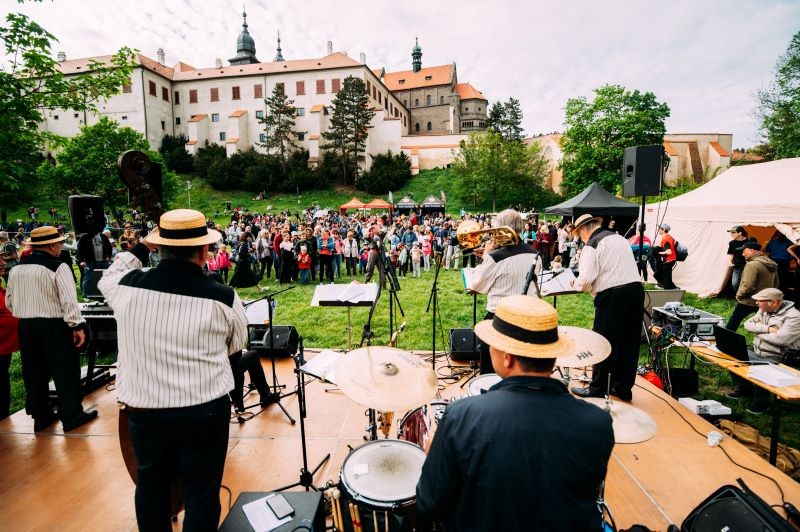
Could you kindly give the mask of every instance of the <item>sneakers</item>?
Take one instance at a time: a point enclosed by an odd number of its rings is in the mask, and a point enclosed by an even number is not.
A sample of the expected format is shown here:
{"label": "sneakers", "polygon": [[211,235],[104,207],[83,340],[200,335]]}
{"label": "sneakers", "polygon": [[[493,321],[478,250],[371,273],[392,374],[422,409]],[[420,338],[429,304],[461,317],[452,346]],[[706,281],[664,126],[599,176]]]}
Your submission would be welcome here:
{"label": "sneakers", "polygon": [[88,411],[83,411],[74,418],[68,421],[65,421],[62,423],[64,432],[68,432],[73,430],[93,420],[99,416],[97,410],[86,410]]}

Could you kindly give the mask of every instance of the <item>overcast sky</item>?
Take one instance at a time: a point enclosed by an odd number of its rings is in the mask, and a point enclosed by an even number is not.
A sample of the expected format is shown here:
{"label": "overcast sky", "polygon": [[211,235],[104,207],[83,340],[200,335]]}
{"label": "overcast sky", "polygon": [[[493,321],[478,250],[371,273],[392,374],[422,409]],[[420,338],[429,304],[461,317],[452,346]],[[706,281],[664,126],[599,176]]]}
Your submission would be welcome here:
{"label": "overcast sky", "polygon": [[[471,82],[492,102],[513,96],[522,102],[526,135],[563,130],[564,104],[570,97],[591,96],[593,89],[605,84],[620,84],[628,88],[652,92],[672,109],[666,130],[675,133],[717,132],[734,134],[734,147],[751,146],[758,142],[758,127],[752,115],[755,91],[771,81],[774,65],[800,27],[800,0],[674,0],[668,3],[643,0],[494,0],[438,0],[395,2],[387,0],[357,0],[251,1],[247,3],[249,30],[256,43],[258,59],[269,62],[274,57],[276,32],[280,30],[284,57],[288,60],[325,56],[327,41],[356,59],[364,51],[369,67],[384,67],[389,71],[410,69],[414,37],[418,35],[423,51],[423,67],[457,62],[459,82]],[[235,55],[236,39],[241,29],[242,1],[214,0],[59,0],[23,4],[2,0],[2,12],[21,11],[31,16],[59,39],[52,52],[64,51],[69,59],[107,54],[127,45],[154,59],[159,46],[165,50],[167,65],[182,61],[196,67],[213,67],[216,57],[226,61]]]}

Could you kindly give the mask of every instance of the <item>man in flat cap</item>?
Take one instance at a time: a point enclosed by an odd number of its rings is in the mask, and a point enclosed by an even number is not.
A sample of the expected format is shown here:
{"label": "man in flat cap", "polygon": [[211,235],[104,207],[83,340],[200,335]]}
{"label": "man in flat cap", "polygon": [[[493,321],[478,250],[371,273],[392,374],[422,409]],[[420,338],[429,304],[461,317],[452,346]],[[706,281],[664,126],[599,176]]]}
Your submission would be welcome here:
{"label": "man in flat cap", "polygon": [[761,251],[761,245],[753,241],[747,241],[742,246],[742,254],[746,261],[736,296],[737,303],[732,314],[725,327],[735,332],[745,318],[759,309],[752,295],[766,288],[778,288],[777,264]]}

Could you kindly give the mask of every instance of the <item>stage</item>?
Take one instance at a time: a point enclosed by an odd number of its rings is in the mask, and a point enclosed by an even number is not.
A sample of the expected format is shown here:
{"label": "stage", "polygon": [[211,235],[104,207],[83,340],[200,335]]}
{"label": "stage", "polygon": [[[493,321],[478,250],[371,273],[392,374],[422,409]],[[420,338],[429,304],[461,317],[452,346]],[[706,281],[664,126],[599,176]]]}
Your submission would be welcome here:
{"label": "stage", "polygon": [[[8,530],[135,530],[134,487],[125,467],[118,442],[116,394],[111,383],[107,389],[99,389],[84,399],[84,408],[98,408],[100,418],[64,436],[60,423],[39,434],[33,434],[33,420],[21,411],[0,422],[0,523]],[[639,377],[632,404],[650,414],[658,424],[656,436],[645,443],[616,445],[609,466],[604,495],[619,528],[640,524],[664,531],[671,522],[679,525],[689,512],[720,486],[735,483],[740,476],[768,504],[781,504],[780,493],[772,481],[734,465],[723,452],[722,448],[738,463],[773,478],[782,486],[786,500],[800,507],[800,485],[733,440],[725,438],[720,447],[708,447],[705,435],[715,428]],[[266,491],[298,481],[302,461],[299,422],[292,426],[276,404],[263,409],[247,410],[259,414],[242,425],[233,421],[223,484],[231,490],[234,499],[242,492]],[[365,409],[338,391],[325,391],[334,387],[312,379],[306,387],[308,416],[306,420],[309,468],[313,468],[329,452],[332,456],[313,479],[318,486],[338,479],[339,469],[350,448],[362,444],[367,422]],[[278,379],[291,391],[296,385],[291,359],[278,360]],[[460,382],[446,386],[441,392],[443,399],[467,395]],[[288,397],[282,402],[294,417],[298,416],[297,396]],[[224,520],[230,501],[224,489],[221,495]],[[405,412],[396,412],[391,436],[397,435],[396,424]],[[257,400],[255,392],[244,401],[248,405]],[[316,351],[306,350],[306,359],[314,358]],[[268,370],[268,358],[261,361]]]}

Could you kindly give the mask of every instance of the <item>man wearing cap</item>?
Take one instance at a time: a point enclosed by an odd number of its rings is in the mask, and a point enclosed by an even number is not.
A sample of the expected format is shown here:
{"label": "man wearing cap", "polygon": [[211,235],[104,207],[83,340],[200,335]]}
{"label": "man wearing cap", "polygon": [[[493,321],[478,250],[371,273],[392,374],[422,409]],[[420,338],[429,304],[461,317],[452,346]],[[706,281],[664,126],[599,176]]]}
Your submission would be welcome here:
{"label": "man wearing cap", "polygon": [[[159,226],[128,252],[121,252],[97,285],[113,310],[118,326],[119,353],[117,379],[118,402],[126,405],[133,449],[138,463],[138,475],[135,498],[137,522],[141,530],[170,530],[170,480],[172,471],[179,470],[186,511],[184,530],[216,530],[220,514],[219,492],[228,444],[230,409],[228,393],[235,387],[228,355],[240,352],[245,340],[247,323],[242,304],[235,291],[204,275],[202,269],[209,247],[219,240],[221,234],[207,228],[203,214],[195,210],[179,209],[162,214]],[[139,269],[147,263],[149,250],[158,247],[161,258],[158,266],[146,272]]]}
{"label": "man wearing cap", "polygon": [[101,232],[93,235],[89,233],[82,235],[78,241],[77,250],[77,258],[79,263],[81,274],[81,288],[84,294],[88,288],[89,282],[91,277],[90,273],[95,269],[104,269],[109,267],[112,256],[112,245],[108,237]]}
{"label": "man wearing cap", "polygon": [[676,264],[677,258],[675,248],[676,244],[674,238],[668,233],[671,229],[669,224],[663,223],[659,225],[659,234],[661,237],[660,244],[658,247],[658,253],[661,263],[657,280],[664,289],[672,289],[676,288],[672,280],[672,273]]}
{"label": "man wearing cap", "polygon": [[483,394],[449,403],[438,425],[416,489],[416,509],[427,519],[445,523],[448,530],[471,531],[504,530],[601,530],[601,522],[596,503],[599,488],[606,475],[607,465],[614,443],[611,418],[606,411],[570,395],[565,385],[551,377],[554,364],[576,366],[578,358],[601,359],[609,354],[610,346],[602,336],[585,329],[558,327],[558,312],[549,304],[532,296],[515,295],[499,300],[494,317],[476,324],[476,335],[489,346],[493,367],[502,380]]}
{"label": "man wearing cap", "polygon": [[742,274],[746,261],[743,255],[743,245],[747,242],[757,242],[753,237],[749,237],[745,228],[740,225],[730,227],[728,231],[731,237],[731,239],[728,245],[727,254],[729,262],[732,267],[731,282],[734,293],[738,291],[739,286]]}
{"label": "man wearing cap", "polygon": [[742,254],[746,261],[736,296],[737,303],[731,316],[726,325],[728,330],[736,331],[745,318],[758,310],[756,302],[751,296],[765,288],[778,288],[777,264],[764,254],[759,243],[752,241],[748,241],[743,244]]}
{"label": "man wearing cap", "polygon": [[585,243],[581,254],[578,277],[572,283],[576,290],[592,293],[594,300],[595,312],[593,330],[604,336],[611,344],[612,350],[609,358],[594,366],[590,385],[586,388],[571,388],[574,393],[582,397],[603,397],[611,384],[610,393],[625,401],[630,401],[638,364],[639,347],[644,301],[644,291],[633,253],[627,240],[619,234],[601,227],[602,219],[585,213],[576,220],[573,232]]}
{"label": "man wearing cap", "polygon": [[[23,377],[26,391],[26,412],[34,418],[34,432],[42,431],[60,418],[65,432],[73,430],[97,417],[97,410],[84,411],[81,402],[83,394],[80,384],[80,362],[78,350],[85,342],[85,322],[80,313],[74,282],[70,269],[59,257],[65,236],[59,234],[55,227],[46,226],[34,229],[26,243],[34,250],[11,271],[7,287],[6,305],[15,317],[19,318],[19,335]],[[58,417],[52,412],[49,401],[49,379],[53,377],[59,401]]]}

